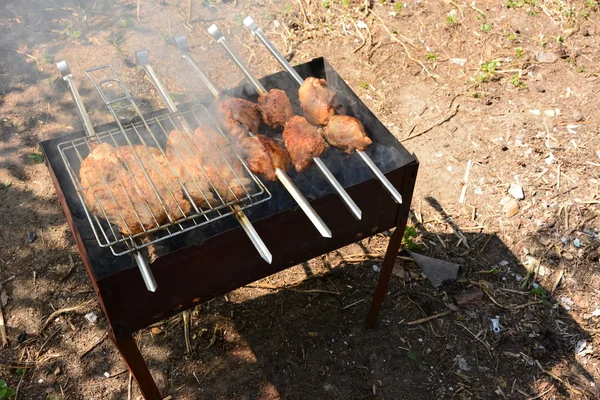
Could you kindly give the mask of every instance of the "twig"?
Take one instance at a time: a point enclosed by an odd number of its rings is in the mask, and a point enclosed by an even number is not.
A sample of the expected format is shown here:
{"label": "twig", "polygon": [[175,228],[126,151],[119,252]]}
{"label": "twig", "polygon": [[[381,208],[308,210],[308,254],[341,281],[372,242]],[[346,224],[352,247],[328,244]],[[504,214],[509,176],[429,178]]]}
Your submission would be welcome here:
{"label": "twig", "polygon": [[249,288],[253,288],[260,289],[277,291],[278,290],[286,290],[299,293],[325,293],[339,295],[339,291],[337,292],[327,290],[315,289],[304,290],[291,288],[287,287],[274,287],[258,285],[248,285],[245,287]]}
{"label": "twig", "polygon": [[356,305],[364,301],[366,299],[362,299],[360,300],[343,307],[342,310],[344,310],[351,307]]}
{"label": "twig", "polygon": [[138,21],[140,21],[140,5],[141,1],[139,0],[137,0],[136,13],[137,22]]}
{"label": "twig", "polygon": [[8,345],[6,330],[4,319],[4,317],[1,304],[0,305],[0,334],[2,342],[2,347],[4,347]]}
{"label": "twig", "polygon": [[207,371],[206,372],[203,376],[201,380],[198,380],[198,379],[195,374],[196,373],[193,373],[199,385],[200,384],[201,384],[205,378],[206,378],[208,374],[221,364],[221,362],[219,362],[217,363]]}
{"label": "twig", "polygon": [[128,400],[131,400],[132,388],[132,375],[130,371],[129,375],[128,384]]}
{"label": "twig", "polygon": [[96,347],[100,344],[107,338],[108,334],[106,331],[102,336],[84,351],[79,357],[80,359],[82,358],[89,353]]}
{"label": "twig", "polygon": [[[423,63],[419,60],[414,58],[411,54],[403,40],[398,39],[388,28],[382,18],[381,18],[371,10],[370,11],[380,22],[393,41],[395,41],[401,44],[410,60],[420,65],[423,69],[431,78],[435,80],[439,79],[439,76],[431,73]],[[412,47],[417,48],[411,42],[407,40]]]}
{"label": "twig", "polygon": [[564,270],[561,270],[553,286],[552,287],[550,294],[554,294],[554,293],[561,281],[564,273]]}
{"label": "twig", "polygon": [[431,316],[412,321],[411,321],[406,324],[411,325],[415,325],[430,321],[431,320],[450,314],[450,311],[447,311],[432,315]]}
{"label": "twig", "polygon": [[27,369],[24,369],[18,384],[16,388],[15,393],[14,400],[18,400],[19,390],[22,382],[26,373],[27,373]]}
{"label": "twig", "polygon": [[183,323],[184,327],[184,335],[186,347],[186,352],[188,355],[192,354],[192,349],[189,334],[189,320],[190,318],[189,311],[185,310],[182,314]]}
{"label": "twig", "polygon": [[190,24],[191,20],[192,12],[192,0],[188,0],[188,11],[187,20],[187,24]]}
{"label": "twig", "polygon": [[430,131],[434,128],[441,125],[446,122],[448,121],[456,115],[459,109],[459,105],[457,105],[448,115],[441,120],[422,131],[414,135],[410,136],[410,135],[404,139],[401,140],[401,142],[407,141],[413,139],[422,135]]}
{"label": "twig", "polygon": [[69,307],[61,309],[58,310],[52,313],[47,319],[41,329],[40,332],[44,330],[49,323],[55,318],[60,315],[70,312],[74,312],[79,311],[84,308],[93,303],[93,300],[88,300],[90,301],[85,302],[73,307]]}
{"label": "twig", "polygon": [[493,358],[489,344],[485,342],[477,335],[476,335],[464,325],[457,322],[456,324],[464,329],[468,332],[477,340],[483,344],[486,348],[489,354],[491,359],[493,359]]}
{"label": "twig", "polygon": [[467,165],[465,172],[461,194],[459,201],[460,204],[464,204],[466,200],[466,195],[468,182],[469,178],[469,174],[473,164],[473,160],[468,160]]}
{"label": "twig", "polygon": [[296,0],[300,7],[302,15],[303,15],[305,25],[306,24],[310,24],[310,22],[305,11],[304,7],[302,3],[302,0]]}

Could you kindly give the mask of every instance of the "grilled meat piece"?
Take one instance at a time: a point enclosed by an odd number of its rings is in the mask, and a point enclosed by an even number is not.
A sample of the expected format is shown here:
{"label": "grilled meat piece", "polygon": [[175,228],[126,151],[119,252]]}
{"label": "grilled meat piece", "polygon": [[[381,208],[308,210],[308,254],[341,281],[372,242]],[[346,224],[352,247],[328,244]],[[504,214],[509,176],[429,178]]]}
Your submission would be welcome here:
{"label": "grilled meat piece", "polygon": [[335,114],[335,108],[333,104],[336,94],[334,90],[328,88],[328,84],[326,80],[313,77],[309,77],[302,84],[298,91],[299,98],[302,109],[307,120],[314,125],[326,125],[331,117]]}
{"label": "grilled meat piece", "polygon": [[142,181],[141,177],[134,178],[129,172],[119,157],[119,153],[111,144],[103,143],[93,147],[92,152],[82,161],[79,172],[80,181],[83,189],[83,200],[91,213],[101,218],[105,218],[111,223],[117,226],[123,235],[133,235],[159,226],[166,218],[166,213],[154,193],[145,192],[146,186],[137,184]]}
{"label": "grilled meat piece", "polygon": [[206,155],[203,160],[203,165],[208,176],[214,187],[214,189],[221,197],[226,202],[234,201],[246,196],[246,192],[251,191],[251,181],[247,176],[243,165],[237,156],[234,149],[222,135],[209,126],[200,126],[194,132],[194,138],[202,145]]}
{"label": "grilled meat piece", "polygon": [[314,126],[307,121],[306,118],[299,116],[294,116],[288,122],[282,134],[284,141],[286,147],[294,164],[296,171],[300,172],[312,164],[313,158],[318,157],[324,152],[327,146],[323,137],[322,129]]}
{"label": "grilled meat piece", "polygon": [[324,131],[323,135],[325,139],[330,145],[341,149],[350,154],[356,149],[363,152],[372,142],[366,133],[363,124],[357,119],[353,117],[344,115],[333,115],[330,119]]}
{"label": "grilled meat piece", "polygon": [[249,101],[239,98],[233,98],[225,96],[219,96],[216,103],[217,112],[223,125],[231,136],[236,140],[248,136],[248,132],[257,133],[260,126],[261,120],[260,111],[258,105]]}
{"label": "grilled meat piece", "polygon": [[275,129],[282,128],[294,115],[290,101],[285,92],[278,89],[271,89],[267,94],[259,96],[258,102],[263,119],[265,123]]}
{"label": "grilled meat piece", "polygon": [[196,141],[185,132],[174,130],[170,132],[167,143],[167,157],[172,166],[184,185],[188,193],[198,208],[208,208],[217,206],[219,202],[210,191],[211,187],[206,173],[202,166],[205,155],[204,150]]}
{"label": "grilled meat piece", "polygon": [[124,163],[137,183],[137,187],[148,203],[152,204],[151,209],[158,212],[154,214],[162,216],[161,222],[171,223],[190,214],[191,206],[185,197],[183,189],[169,163],[160,150],[156,148],[139,145],[128,146],[124,145],[116,149],[120,161]]}
{"label": "grilled meat piece", "polygon": [[273,181],[278,180],[275,171],[277,168],[286,171],[291,161],[287,151],[273,139],[262,135],[256,135],[251,137],[247,137],[240,140],[239,144],[246,157],[247,164],[252,172],[256,174],[260,174],[264,175],[266,179]]}

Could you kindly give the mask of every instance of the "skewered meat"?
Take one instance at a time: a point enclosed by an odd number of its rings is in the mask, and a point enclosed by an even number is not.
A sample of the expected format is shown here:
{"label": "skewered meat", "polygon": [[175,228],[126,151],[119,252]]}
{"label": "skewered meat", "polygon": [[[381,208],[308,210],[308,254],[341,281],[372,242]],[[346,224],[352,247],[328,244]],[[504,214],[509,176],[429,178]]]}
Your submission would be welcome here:
{"label": "skewered meat", "polygon": [[291,161],[287,151],[273,139],[262,135],[256,135],[251,137],[247,137],[240,140],[239,144],[246,157],[246,160],[251,171],[256,174],[260,174],[264,175],[266,179],[273,181],[278,180],[275,171],[277,168],[286,171]]}
{"label": "skewered meat", "polygon": [[210,208],[218,205],[218,201],[210,191],[211,186],[202,167],[202,160],[204,156],[204,150],[191,138],[185,132],[174,130],[170,132],[167,144],[167,157],[173,168],[181,180],[190,196],[198,208]]}
{"label": "skewered meat", "polygon": [[162,217],[161,222],[173,222],[190,214],[191,207],[184,195],[183,188],[179,183],[176,176],[168,162],[159,149],[140,145],[120,146],[116,149],[119,159],[128,169],[136,182],[136,186],[146,200],[152,203],[152,209],[161,207],[163,212],[156,213]]}
{"label": "skewered meat", "polygon": [[296,170],[300,172],[312,164],[313,158],[318,157],[326,150],[326,143],[322,136],[322,129],[314,126],[307,121],[306,118],[299,116],[293,116],[288,122],[283,132],[283,136],[284,142],[294,164]]}
{"label": "skewered meat", "polygon": [[207,174],[213,185],[216,192],[227,202],[234,201],[245,196],[247,191],[251,190],[251,181],[246,175],[245,170],[241,162],[237,156],[233,148],[222,135],[209,126],[200,126],[194,132],[194,137],[203,147],[206,155],[203,161],[203,165]]}
{"label": "skewered meat", "polygon": [[268,125],[275,129],[282,128],[294,115],[290,101],[285,92],[279,89],[272,89],[266,94],[259,96],[258,102],[264,122]]}
{"label": "skewered meat", "polygon": [[217,99],[216,108],[223,125],[231,136],[236,140],[248,136],[248,132],[258,133],[261,121],[260,111],[258,105],[249,101],[239,98],[232,98],[225,96],[221,96]]}
{"label": "skewered meat", "polygon": [[363,152],[372,142],[366,133],[363,124],[357,119],[353,117],[345,115],[335,115],[330,118],[326,128],[324,131],[324,138],[330,145],[341,149],[350,154],[356,149]]}
{"label": "skewered meat", "polygon": [[[83,192],[84,201],[91,213],[107,220],[118,227],[121,233],[125,235],[133,235],[157,227],[167,219],[165,208],[176,219],[180,214],[179,206],[185,212],[189,212],[189,204],[180,196],[181,203],[167,201],[163,207],[143,174],[134,178],[127,169],[118,151],[111,144],[103,143],[93,147],[92,151],[81,163],[79,174]],[[122,150],[126,148],[133,152],[129,146],[123,146]],[[142,155],[142,159],[147,160],[146,156]],[[133,147],[143,148],[141,145]]]}
{"label": "skewered meat", "polygon": [[334,90],[328,88],[328,84],[326,80],[313,77],[308,77],[303,83],[299,89],[298,93],[301,106],[304,112],[304,115],[308,121],[314,125],[326,125],[331,117],[335,114],[335,108],[333,104],[336,94]]}

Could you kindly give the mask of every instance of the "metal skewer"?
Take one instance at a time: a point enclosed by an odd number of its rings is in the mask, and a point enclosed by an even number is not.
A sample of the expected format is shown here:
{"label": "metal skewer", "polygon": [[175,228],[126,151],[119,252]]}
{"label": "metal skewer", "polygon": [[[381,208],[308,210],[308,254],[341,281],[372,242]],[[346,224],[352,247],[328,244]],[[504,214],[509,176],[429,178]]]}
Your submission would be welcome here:
{"label": "metal skewer", "polygon": [[[303,195],[286,173],[278,167],[275,171],[279,180],[311,221],[323,237],[330,238],[332,237],[331,231]],[[191,56],[188,43],[184,35],[178,35],[173,38],[184,59],[188,61],[212,94],[217,98],[221,93],[208,76],[197,64]],[[254,133],[250,132],[251,136]]]}
{"label": "metal skewer", "polygon": [[[259,95],[265,95],[268,93],[265,87],[256,79],[254,77],[247,67],[237,56],[229,46],[221,30],[214,24],[208,28],[209,34],[219,43],[220,43],[245,76],[254,86]],[[319,157],[314,157],[313,160],[319,169],[333,188],[335,189],[350,211],[352,212],[356,219],[361,220],[362,212],[346,191]]]}
{"label": "metal skewer", "polygon": [[[68,84],[73,98],[84,126],[87,136],[95,136],[96,134],[78,90],[73,80],[72,74],[65,60],[61,60],[56,64],[63,78]],[[146,256],[136,250],[133,255],[144,282],[148,290],[152,292],[156,291],[157,287],[157,284],[151,270]]]}
{"label": "metal skewer", "polygon": [[[159,79],[149,62],[148,52],[145,50],[140,50],[135,53],[136,64],[144,71],[159,93],[164,102],[171,113],[177,113],[178,109]],[[236,218],[263,259],[270,264],[272,263],[272,255],[251,223],[245,214],[236,205],[232,207],[236,211],[234,214]],[[193,135],[192,130],[183,117],[178,118],[182,125],[189,135]]]}
{"label": "metal skewer", "polygon": [[[304,81],[296,71],[289,63],[279,52],[275,46],[271,43],[262,30],[250,16],[247,16],[243,22],[247,29],[262,42],[277,60],[284,69],[301,85]],[[356,150],[361,158],[373,173],[381,182],[385,188],[397,203],[402,204],[402,196],[398,191],[385,176],[368,155],[362,151]]]}

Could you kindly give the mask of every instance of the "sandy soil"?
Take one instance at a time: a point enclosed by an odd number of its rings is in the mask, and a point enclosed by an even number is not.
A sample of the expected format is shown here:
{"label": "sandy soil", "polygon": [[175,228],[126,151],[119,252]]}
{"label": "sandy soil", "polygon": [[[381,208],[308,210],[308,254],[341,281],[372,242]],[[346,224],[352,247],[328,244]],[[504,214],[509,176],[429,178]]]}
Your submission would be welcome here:
{"label": "sandy soil", "polygon": [[[190,16],[187,1],[7,1],[0,3],[0,296],[9,344],[0,349],[0,377],[23,399],[109,399],[142,398],[115,349],[104,337],[107,326],[56,197],[47,169],[38,157],[38,143],[82,128],[67,88],[53,62],[67,59],[95,124],[110,121],[83,70],[111,62],[144,110],[163,108],[153,88],[133,62],[134,50],[149,48],[156,69],[176,102],[186,102],[203,92],[182,70],[171,36],[184,32],[212,78],[223,87],[234,87],[244,78],[205,31],[216,22],[259,77],[281,69],[240,24],[244,16],[251,14],[293,64],[324,55],[397,138],[421,160],[410,220],[417,237],[405,243],[416,251],[462,265],[458,279],[435,290],[413,263],[399,261],[376,330],[362,328],[388,237],[382,234],[293,268],[198,307],[191,314],[192,354],[186,354],[181,315],[138,333],[140,347],[163,394],[174,399],[380,399],[597,398],[600,289],[598,196],[600,159],[598,116],[598,4],[594,1],[545,0],[364,2],[360,1],[232,2],[194,1]],[[524,199],[512,202],[513,212],[507,212],[511,185],[523,187]],[[44,324],[53,311],[84,304],[78,311],[64,313]],[[459,203],[467,166],[471,164],[464,203]],[[501,333],[492,333],[491,318],[500,317]],[[444,315],[423,323],[408,323],[445,311]],[[93,313],[99,318],[92,324],[83,315]]]}

